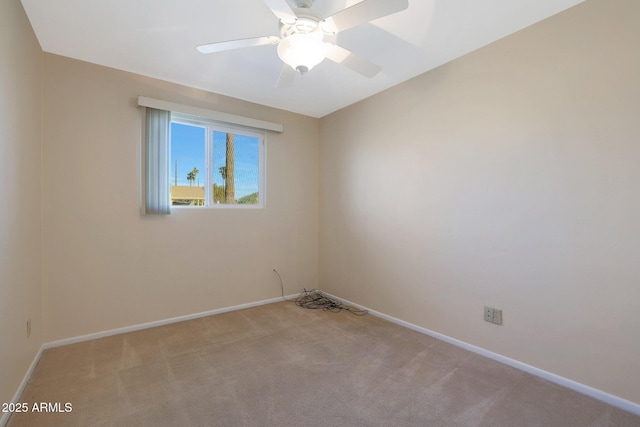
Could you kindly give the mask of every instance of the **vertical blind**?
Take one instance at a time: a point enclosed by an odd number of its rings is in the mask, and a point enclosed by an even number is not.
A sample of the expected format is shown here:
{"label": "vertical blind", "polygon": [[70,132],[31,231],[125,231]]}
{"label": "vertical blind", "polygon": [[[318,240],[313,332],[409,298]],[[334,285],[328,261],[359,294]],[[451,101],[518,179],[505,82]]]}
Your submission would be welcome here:
{"label": "vertical blind", "polygon": [[171,112],[147,107],[146,112],[145,171],[146,169],[145,184],[145,213],[150,214],[165,215],[170,214],[170,121]]}

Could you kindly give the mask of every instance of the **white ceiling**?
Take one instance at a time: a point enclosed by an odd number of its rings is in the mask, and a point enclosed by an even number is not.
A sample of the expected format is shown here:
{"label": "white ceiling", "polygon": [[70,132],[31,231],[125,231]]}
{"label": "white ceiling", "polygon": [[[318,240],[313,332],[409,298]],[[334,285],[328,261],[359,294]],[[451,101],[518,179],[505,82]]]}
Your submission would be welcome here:
{"label": "white ceiling", "polygon": [[[321,117],[436,67],[579,3],[584,0],[409,0],[408,10],[338,33],[338,44],[382,67],[382,73],[369,79],[327,59],[302,77],[298,76],[291,87],[277,89],[275,85],[282,65],[276,53],[276,45],[259,46],[205,55],[194,49],[197,45],[228,40],[279,34],[278,20],[261,0],[21,0],[41,46],[44,51],[234,97],[315,117]],[[324,16],[358,2],[358,0],[316,0],[313,7]]]}

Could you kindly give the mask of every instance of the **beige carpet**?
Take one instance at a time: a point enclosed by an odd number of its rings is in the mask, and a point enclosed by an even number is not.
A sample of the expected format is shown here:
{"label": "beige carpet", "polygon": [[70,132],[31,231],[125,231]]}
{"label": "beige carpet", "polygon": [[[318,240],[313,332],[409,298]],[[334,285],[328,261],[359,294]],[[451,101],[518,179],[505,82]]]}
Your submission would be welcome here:
{"label": "beige carpet", "polygon": [[34,402],[72,403],[72,411],[65,413],[16,413],[9,421],[9,426],[420,426],[640,426],[639,417],[501,364],[369,315],[358,317],[346,312],[336,313],[302,309],[287,301],[52,349],[45,351],[21,399],[31,407]]}

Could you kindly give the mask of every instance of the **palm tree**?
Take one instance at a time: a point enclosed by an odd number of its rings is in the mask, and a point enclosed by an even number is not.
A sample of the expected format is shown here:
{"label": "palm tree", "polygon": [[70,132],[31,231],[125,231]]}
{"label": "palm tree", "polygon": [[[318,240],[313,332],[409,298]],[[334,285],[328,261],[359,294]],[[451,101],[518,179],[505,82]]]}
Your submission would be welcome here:
{"label": "palm tree", "polygon": [[193,179],[191,180],[195,183],[197,175],[199,172],[199,171],[195,166],[191,172],[193,175]]}
{"label": "palm tree", "polygon": [[218,186],[218,185],[214,183],[213,186],[213,193],[214,203],[218,204],[219,203],[224,203],[225,197],[224,191],[225,192],[224,186]]}
{"label": "palm tree", "polygon": [[234,173],[234,133],[226,133],[226,165],[224,171],[223,177],[225,180],[225,203],[230,204],[235,204]]}

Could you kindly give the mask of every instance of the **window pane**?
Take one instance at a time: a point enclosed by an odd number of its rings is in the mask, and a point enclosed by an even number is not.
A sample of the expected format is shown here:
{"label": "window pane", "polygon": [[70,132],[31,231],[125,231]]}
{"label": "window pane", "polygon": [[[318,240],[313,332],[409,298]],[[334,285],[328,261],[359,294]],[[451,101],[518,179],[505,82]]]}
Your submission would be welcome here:
{"label": "window pane", "polygon": [[213,193],[214,203],[227,204],[259,204],[259,149],[260,139],[256,137],[238,134],[213,131],[213,166],[212,171],[213,177]]}
{"label": "window pane", "polygon": [[205,198],[204,176],[205,166],[205,128],[201,127],[172,122],[171,127],[171,205],[176,206],[204,206]]}

